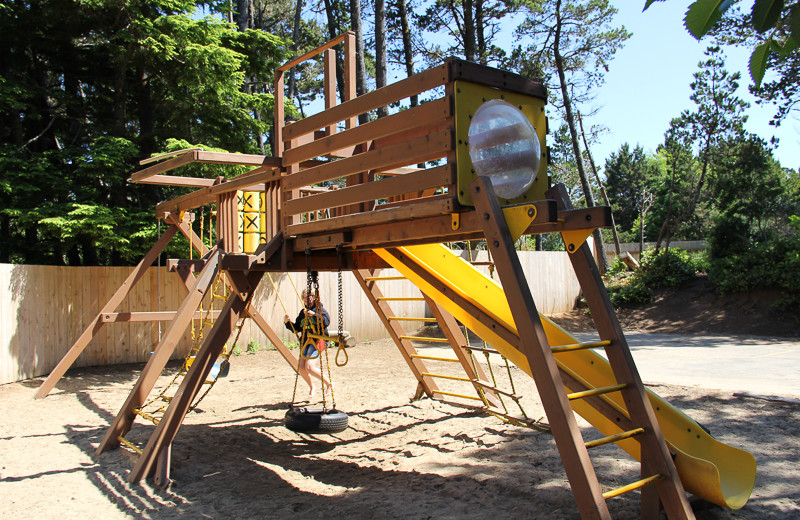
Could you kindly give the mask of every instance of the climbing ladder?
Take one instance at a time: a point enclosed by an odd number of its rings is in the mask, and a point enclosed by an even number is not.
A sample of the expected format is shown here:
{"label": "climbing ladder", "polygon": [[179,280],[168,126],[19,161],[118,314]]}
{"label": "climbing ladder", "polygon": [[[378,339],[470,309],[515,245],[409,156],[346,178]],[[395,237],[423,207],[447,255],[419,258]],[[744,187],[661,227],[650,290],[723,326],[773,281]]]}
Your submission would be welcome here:
{"label": "climbing ladder", "polygon": [[[583,241],[579,244],[565,236],[570,259],[592,313],[601,341],[551,349],[516,253],[512,237],[491,185],[487,180],[480,178],[472,183],[470,188],[477,211],[483,215],[484,233],[511,310],[519,339],[518,348],[527,358],[573,491],[583,518],[611,518],[606,500],[634,490],[641,490],[642,518],[657,518],[662,504],[670,518],[694,518],[683,487],[639,375],[588,245]],[[588,449],[620,441],[626,439],[636,439],[641,446],[641,479],[624,486],[603,491],[589,457]],[[563,380],[554,356],[566,350],[604,348],[617,382],[613,385],[601,388],[574,388],[582,386],[577,380]],[[585,443],[573,413],[571,401],[583,400],[623,423],[621,415],[615,410],[606,410],[607,404],[599,397],[621,391],[627,406],[627,419],[623,432]],[[570,210],[569,199],[560,185],[549,193],[559,204],[559,210]],[[569,394],[565,389],[565,384],[573,388]]]}
{"label": "climbing ladder", "polygon": [[[504,403],[502,396],[518,401],[521,396],[498,387],[494,374],[490,379],[476,358],[475,352],[487,352],[488,349],[471,346],[454,317],[424,293],[418,297],[404,296],[400,297],[386,296],[378,286],[378,282],[409,280],[401,275],[380,275],[376,271],[360,270],[353,273],[418,381],[418,387],[415,399],[425,395],[432,398],[455,398],[481,402],[483,410],[508,422],[534,427],[537,422],[524,415],[512,415]],[[389,302],[403,302],[424,301],[432,311],[433,317],[409,317],[396,315]],[[408,335],[400,324],[404,322],[438,323],[445,337],[424,337]],[[452,349],[455,357],[419,353],[412,341],[448,344]],[[448,391],[438,387],[437,379],[471,384],[474,394]],[[458,375],[430,368],[435,365],[440,367],[449,364],[461,366]]]}

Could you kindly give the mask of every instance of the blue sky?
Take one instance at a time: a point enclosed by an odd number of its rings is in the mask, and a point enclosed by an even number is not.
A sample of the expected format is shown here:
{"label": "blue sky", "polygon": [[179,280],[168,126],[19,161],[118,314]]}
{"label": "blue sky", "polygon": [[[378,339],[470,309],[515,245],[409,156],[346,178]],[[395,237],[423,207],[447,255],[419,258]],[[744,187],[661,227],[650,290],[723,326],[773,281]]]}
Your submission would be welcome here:
{"label": "blue sky", "polygon": [[[610,64],[610,70],[592,106],[599,110],[593,119],[594,124],[602,124],[609,129],[591,151],[599,167],[611,153],[617,151],[622,143],[638,144],[652,152],[662,140],[670,119],[679,115],[682,110],[694,108],[694,104],[689,99],[692,76],[709,42],[705,40],[699,42],[687,33],[683,25],[683,17],[690,0],[674,0],[654,3],[646,12],[641,12],[643,0],[626,0],[615,2],[619,10],[616,20],[634,34]],[[781,140],[775,154],[783,167],[800,168],[800,120],[789,118],[778,129],[768,124],[775,110],[770,106],[758,106],[746,89],[751,80],[748,71],[749,49],[727,49],[726,69],[741,72],[739,96],[749,102],[747,129],[767,140],[774,135]]]}

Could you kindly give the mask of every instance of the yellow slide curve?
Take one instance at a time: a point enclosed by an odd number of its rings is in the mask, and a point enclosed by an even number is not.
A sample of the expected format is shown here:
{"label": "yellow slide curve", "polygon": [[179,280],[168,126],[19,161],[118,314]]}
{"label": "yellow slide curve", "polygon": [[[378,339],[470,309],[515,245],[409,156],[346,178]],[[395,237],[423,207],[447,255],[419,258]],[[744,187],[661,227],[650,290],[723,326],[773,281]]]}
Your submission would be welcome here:
{"label": "yellow slide curve", "polygon": [[[752,493],[756,471],[756,459],[749,453],[717,441],[690,418],[653,393],[647,391],[670,450],[675,454],[674,461],[685,489],[699,497],[721,506],[733,509],[742,508]],[[482,323],[462,309],[446,295],[451,290],[481,309],[509,330],[516,331],[511,311],[503,290],[499,285],[441,244],[400,247],[400,252],[445,286],[446,290],[442,292],[428,283],[386,249],[375,249],[376,254],[414,283],[435,301],[529,375],[533,375],[524,355],[493,332],[491,325]],[[617,383],[606,359],[589,350],[556,354],[559,367],[590,388],[606,387]],[[617,425],[581,400],[572,402],[575,411],[606,436],[621,432]],[[542,315],[542,321],[550,346],[557,346],[578,343],[576,339]],[[616,444],[640,461],[639,443],[631,439]],[[606,395],[608,403],[627,416],[620,393]]]}

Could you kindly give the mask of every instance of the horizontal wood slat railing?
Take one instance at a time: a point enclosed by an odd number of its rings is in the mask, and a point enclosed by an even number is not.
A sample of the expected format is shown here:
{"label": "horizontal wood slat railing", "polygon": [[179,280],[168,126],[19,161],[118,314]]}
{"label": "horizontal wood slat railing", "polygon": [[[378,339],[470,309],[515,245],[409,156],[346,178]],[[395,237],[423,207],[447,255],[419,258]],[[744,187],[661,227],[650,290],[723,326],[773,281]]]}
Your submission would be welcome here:
{"label": "horizontal wood slat railing", "polygon": [[287,124],[283,128],[282,137],[283,141],[288,142],[301,136],[329,126],[369,111],[435,88],[444,85],[448,78],[447,64],[443,64],[405,79],[363,95],[296,122]]}
{"label": "horizontal wood slat railing", "polygon": [[372,140],[376,140],[411,129],[431,124],[451,116],[452,112],[449,100],[441,98],[356,127],[347,131],[334,134],[285,151],[283,157],[284,165],[295,164],[305,160],[330,154],[336,151],[362,144]]}
{"label": "horizontal wood slat railing", "polygon": [[380,199],[384,199],[430,188],[437,188],[449,185],[454,182],[452,168],[449,164],[429,169],[383,179],[338,190],[320,192],[286,202],[284,209],[288,214],[296,214],[314,211],[320,208],[330,208]]}

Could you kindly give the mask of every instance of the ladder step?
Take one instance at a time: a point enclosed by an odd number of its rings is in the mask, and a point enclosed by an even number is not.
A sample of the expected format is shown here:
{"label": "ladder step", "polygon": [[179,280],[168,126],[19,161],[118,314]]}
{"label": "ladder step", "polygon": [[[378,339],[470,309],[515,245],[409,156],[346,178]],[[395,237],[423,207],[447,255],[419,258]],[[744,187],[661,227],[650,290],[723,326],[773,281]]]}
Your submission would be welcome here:
{"label": "ladder step", "polygon": [[471,382],[485,388],[497,393],[504,395],[512,399],[517,400],[521,399],[522,397],[521,395],[517,395],[494,386],[488,382],[475,379],[472,379]]}
{"label": "ladder step", "polygon": [[476,347],[468,345],[463,345],[462,348],[469,351],[476,352],[482,352],[492,354],[500,354],[497,350],[489,348],[480,347]]}
{"label": "ladder step", "polygon": [[424,297],[379,297],[378,296],[377,301],[424,301]]}
{"label": "ladder step", "polygon": [[603,340],[601,341],[589,342],[552,347],[551,350],[552,353],[558,353],[576,351],[601,347],[607,346],[611,344],[611,340]]}
{"label": "ladder step", "polygon": [[399,336],[399,339],[411,340],[427,342],[448,343],[450,342],[445,338],[424,337],[416,336]]}
{"label": "ladder step", "polygon": [[120,443],[137,453],[137,454],[141,456],[143,451],[143,450],[139,448],[129,441],[123,437],[118,435],[117,439]]}
{"label": "ladder step", "polygon": [[452,380],[469,382],[471,381],[469,378],[461,376],[453,376],[441,374],[427,373],[421,373],[422,376],[426,376],[431,377]]}
{"label": "ladder step", "polygon": [[615,392],[626,388],[629,385],[622,383],[624,384],[620,384],[607,387],[596,388],[588,390],[567,394],[567,399],[572,400],[579,399],[592,396]]}
{"label": "ladder step", "polygon": [[627,431],[595,440],[586,442],[585,444],[586,448],[593,448],[616,442],[636,436],[645,432],[644,428],[637,428],[632,430]]}
{"label": "ladder step", "polygon": [[486,407],[483,407],[482,410],[487,413],[495,416],[516,425],[534,428],[535,429],[548,432],[550,431],[549,425],[545,423],[541,423],[536,420],[523,416],[513,415]]}
{"label": "ladder step", "polygon": [[413,321],[432,322],[436,322],[437,320],[436,318],[430,317],[388,317],[388,321]]}
{"label": "ladder step", "polygon": [[151,422],[156,425],[158,425],[161,419],[161,418],[155,416],[140,409],[134,408],[133,413]]}
{"label": "ladder step", "polygon": [[375,281],[396,280],[406,280],[407,278],[403,276],[374,276],[370,277],[364,277],[365,281]]}
{"label": "ladder step", "polygon": [[421,359],[434,361],[453,362],[460,363],[460,359],[431,356],[422,355],[418,354],[413,354],[409,357],[416,359]]}
{"label": "ladder step", "polygon": [[493,266],[495,262],[489,261],[471,261],[470,264],[476,266]]}
{"label": "ladder step", "polygon": [[613,489],[602,494],[603,498],[606,500],[640,488],[652,483],[662,478],[662,474],[657,474],[652,476],[651,476],[621,487]]}
{"label": "ladder step", "polygon": [[468,395],[454,393],[440,390],[437,390],[432,392],[435,396],[436,394],[455,397],[474,400],[481,401],[483,400],[479,397]]}

